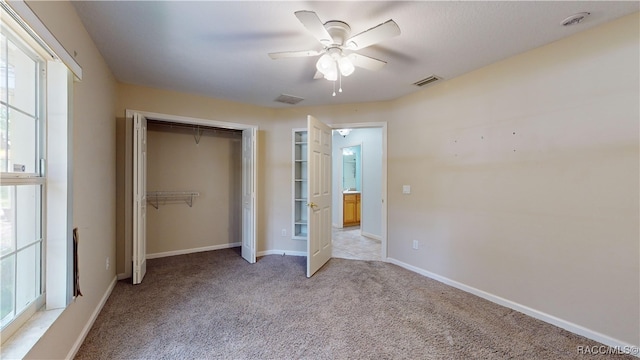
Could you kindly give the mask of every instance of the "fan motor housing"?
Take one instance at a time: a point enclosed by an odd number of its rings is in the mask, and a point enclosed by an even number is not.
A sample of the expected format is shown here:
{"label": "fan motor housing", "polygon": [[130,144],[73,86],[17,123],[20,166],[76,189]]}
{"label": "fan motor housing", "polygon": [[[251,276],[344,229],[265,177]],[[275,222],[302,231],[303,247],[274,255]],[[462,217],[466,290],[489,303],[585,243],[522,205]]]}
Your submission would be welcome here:
{"label": "fan motor housing", "polygon": [[350,26],[346,23],[342,21],[334,20],[325,22],[324,26],[327,31],[331,36],[333,40],[334,44],[342,46],[349,37],[351,32]]}

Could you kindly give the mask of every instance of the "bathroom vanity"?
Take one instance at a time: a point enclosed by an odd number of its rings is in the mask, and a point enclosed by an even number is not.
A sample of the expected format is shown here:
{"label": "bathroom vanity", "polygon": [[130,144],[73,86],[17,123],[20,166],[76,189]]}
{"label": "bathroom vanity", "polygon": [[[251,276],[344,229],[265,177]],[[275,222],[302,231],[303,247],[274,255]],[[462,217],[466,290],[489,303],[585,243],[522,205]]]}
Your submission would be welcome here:
{"label": "bathroom vanity", "polygon": [[343,194],[343,227],[360,225],[361,209],[361,196],[360,192],[356,191],[344,191]]}

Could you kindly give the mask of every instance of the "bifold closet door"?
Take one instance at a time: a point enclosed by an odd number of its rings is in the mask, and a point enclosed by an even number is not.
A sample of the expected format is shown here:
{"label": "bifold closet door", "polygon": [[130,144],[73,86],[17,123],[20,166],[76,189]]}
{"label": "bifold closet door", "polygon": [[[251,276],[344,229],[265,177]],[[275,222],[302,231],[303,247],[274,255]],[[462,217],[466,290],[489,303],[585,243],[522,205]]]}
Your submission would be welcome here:
{"label": "bifold closet door", "polygon": [[133,117],[134,134],[133,141],[133,242],[133,284],[140,284],[146,273],[146,215],[147,201],[146,197],[147,153],[147,119],[140,114],[134,112]]}
{"label": "bifold closet door", "polygon": [[249,128],[242,131],[242,229],[242,244],[241,249],[242,257],[250,263],[256,263],[256,183],[255,179],[256,173],[256,164],[257,132],[255,128]]}

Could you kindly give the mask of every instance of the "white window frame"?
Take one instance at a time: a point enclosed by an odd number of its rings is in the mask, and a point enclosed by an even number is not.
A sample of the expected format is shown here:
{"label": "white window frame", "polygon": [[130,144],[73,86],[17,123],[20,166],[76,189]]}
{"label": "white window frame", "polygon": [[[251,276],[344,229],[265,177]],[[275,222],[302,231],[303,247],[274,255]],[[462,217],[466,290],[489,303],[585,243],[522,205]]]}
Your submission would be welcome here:
{"label": "white window frame", "polygon": [[[34,171],[25,173],[15,172],[10,169],[0,169],[0,175],[2,186],[13,186],[17,189],[21,186],[40,186],[39,215],[39,223],[37,227],[40,231],[36,239],[29,239],[29,246],[19,248],[15,242],[13,251],[3,256],[3,260],[14,255],[14,290],[16,289],[20,276],[18,272],[18,253],[30,247],[39,245],[40,257],[40,262],[37,266],[39,278],[37,294],[24,309],[17,302],[17,291],[13,295],[13,310],[14,316],[0,329],[3,339],[12,334],[34,314],[37,309],[41,308],[45,301],[44,289],[45,285],[45,245],[46,231],[45,222],[46,216],[45,203],[47,184],[43,167],[45,155],[45,112],[46,62],[36,49],[25,41],[3,21],[2,32],[7,38],[7,47],[9,42],[13,43],[18,49],[36,63],[34,81],[35,95],[34,114],[28,116],[33,118],[36,123],[35,157],[31,166],[35,166]],[[8,103],[8,99],[0,99],[0,104],[7,107],[7,116],[10,110],[26,114],[23,109],[17,108]],[[4,84],[7,88],[7,97],[9,91],[8,84]],[[19,234],[15,234],[16,243]]]}
{"label": "white window frame", "polygon": [[[41,233],[46,234],[42,258],[44,274],[40,284],[44,289],[44,295],[38,303],[33,306],[32,313],[24,312],[19,321],[15,320],[2,331],[2,344],[0,358],[23,358],[62,313],[63,309],[73,301],[73,252],[72,231],[73,225],[72,170],[72,114],[73,82],[82,80],[82,69],[55,38],[24,1],[15,0],[8,3],[0,0],[3,23],[10,23],[13,30],[32,47],[41,46],[44,52],[42,56],[46,61],[46,98],[44,120],[45,124],[43,136],[44,169],[46,173],[45,188],[42,204],[44,213]],[[29,322],[20,328],[21,321]],[[10,337],[10,330],[16,332]]]}

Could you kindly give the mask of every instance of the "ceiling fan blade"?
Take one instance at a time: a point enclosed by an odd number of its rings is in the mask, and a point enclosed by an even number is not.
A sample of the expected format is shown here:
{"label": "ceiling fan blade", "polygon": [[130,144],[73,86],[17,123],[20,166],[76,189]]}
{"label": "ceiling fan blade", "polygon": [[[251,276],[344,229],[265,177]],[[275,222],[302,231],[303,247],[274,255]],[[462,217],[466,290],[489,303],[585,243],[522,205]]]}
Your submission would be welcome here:
{"label": "ceiling fan blade", "polygon": [[315,12],[302,10],[303,11],[296,11],[294,14],[299,20],[311,33],[317,40],[324,45],[328,45],[333,42],[332,38]]}
{"label": "ceiling fan blade", "polygon": [[280,52],[270,53],[268,54],[271,59],[289,58],[298,57],[308,57],[320,55],[322,52],[314,50],[307,50],[303,51],[294,51]]}
{"label": "ceiling fan blade", "polygon": [[354,53],[347,55],[352,62],[354,66],[362,68],[373,71],[379,70],[387,64],[386,62],[381,60],[366,56]]}
{"label": "ceiling fan blade", "polygon": [[365,31],[358,34],[350,38],[346,42],[347,49],[358,50],[364,48],[400,34],[401,32],[399,26],[392,19],[385,22]]}

